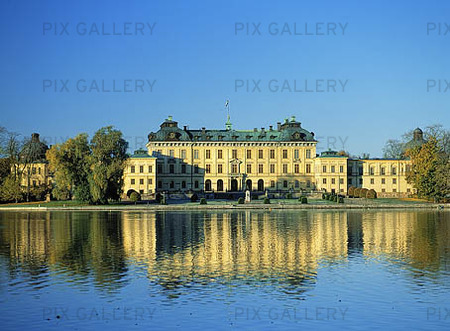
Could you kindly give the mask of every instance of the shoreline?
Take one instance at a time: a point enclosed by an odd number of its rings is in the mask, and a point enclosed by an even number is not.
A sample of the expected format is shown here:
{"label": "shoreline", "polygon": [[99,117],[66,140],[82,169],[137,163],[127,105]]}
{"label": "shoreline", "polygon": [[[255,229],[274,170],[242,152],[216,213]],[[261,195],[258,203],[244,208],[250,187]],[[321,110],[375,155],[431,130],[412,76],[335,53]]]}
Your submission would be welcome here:
{"label": "shoreline", "polygon": [[100,206],[53,206],[48,207],[44,206],[22,206],[0,207],[0,211],[186,211],[209,210],[292,210],[383,210],[390,210],[394,209],[399,210],[415,210],[419,209],[432,210],[450,210],[450,204],[438,204],[434,203],[426,204],[400,204],[396,205],[386,204],[373,205],[355,204],[318,205],[304,204],[284,204],[280,203],[264,204],[239,204],[210,205],[185,205],[181,204],[165,205],[159,205],[155,204],[149,205],[142,205],[110,206],[106,205]]}

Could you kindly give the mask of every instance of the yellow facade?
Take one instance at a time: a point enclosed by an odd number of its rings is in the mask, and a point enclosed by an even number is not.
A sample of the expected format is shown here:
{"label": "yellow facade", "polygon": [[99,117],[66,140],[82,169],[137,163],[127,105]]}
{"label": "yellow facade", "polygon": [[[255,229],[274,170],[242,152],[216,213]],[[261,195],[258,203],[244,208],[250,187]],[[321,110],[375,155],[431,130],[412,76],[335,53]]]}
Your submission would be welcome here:
{"label": "yellow facade", "polygon": [[156,158],[140,154],[131,156],[128,160],[124,170],[124,185],[123,190],[124,196],[129,197],[132,192],[136,192],[140,194],[142,198],[150,198],[150,196],[156,192]]}
{"label": "yellow facade", "polygon": [[229,191],[242,191],[247,188],[253,191],[300,189],[312,189],[314,185],[313,165],[316,148],[316,142],[257,143],[251,142],[234,143],[222,142],[207,143],[165,142],[147,143],[149,155],[158,155],[158,190],[169,191],[176,191],[199,190],[220,192]]}
{"label": "yellow facade", "polygon": [[347,192],[348,185],[347,182],[348,157],[344,156],[335,155],[327,155],[327,152],[323,152],[322,156],[315,158],[315,167],[314,171],[316,183],[317,190],[322,191],[337,193],[343,194]]}
{"label": "yellow facade", "polygon": [[[21,186],[26,187],[31,186],[29,187],[48,186],[52,184],[52,178],[49,169],[48,162],[35,162],[25,165],[20,164],[15,166],[16,170],[22,173],[21,180]],[[14,172],[14,167],[12,167],[12,172]]]}

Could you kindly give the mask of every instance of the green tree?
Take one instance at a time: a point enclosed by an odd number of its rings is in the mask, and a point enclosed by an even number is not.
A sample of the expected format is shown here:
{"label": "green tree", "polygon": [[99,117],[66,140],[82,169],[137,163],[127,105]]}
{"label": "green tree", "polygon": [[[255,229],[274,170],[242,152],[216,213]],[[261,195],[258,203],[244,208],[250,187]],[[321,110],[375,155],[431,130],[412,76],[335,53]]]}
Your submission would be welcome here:
{"label": "green tree", "polygon": [[91,149],[92,153],[90,159],[90,168],[91,170],[89,178],[90,190],[92,197],[92,201],[97,204],[106,204],[110,200],[119,200],[122,191],[123,181],[123,172],[127,156],[126,151],[129,144],[122,138],[122,133],[111,126],[101,128],[97,131],[91,141]]}
{"label": "green tree", "polygon": [[429,136],[427,141],[423,144],[407,150],[407,154],[411,159],[412,165],[411,169],[407,174],[407,181],[412,184],[417,190],[419,196],[430,199],[439,199],[441,195],[437,186],[436,174],[440,157],[440,149],[438,145],[438,140],[433,136]]}
{"label": "green tree", "polygon": [[73,138],[68,139],[65,143],[54,145],[47,153],[47,158],[49,162],[49,167],[54,175],[54,183],[53,195],[60,200],[69,199],[73,194],[77,200],[88,202],[92,201],[90,191],[89,184],[91,153],[87,134],[82,133]]}
{"label": "green tree", "polygon": [[11,174],[5,179],[0,187],[0,198],[2,201],[9,202],[19,202],[22,198],[22,191],[20,185],[20,183],[13,177],[15,176]]}

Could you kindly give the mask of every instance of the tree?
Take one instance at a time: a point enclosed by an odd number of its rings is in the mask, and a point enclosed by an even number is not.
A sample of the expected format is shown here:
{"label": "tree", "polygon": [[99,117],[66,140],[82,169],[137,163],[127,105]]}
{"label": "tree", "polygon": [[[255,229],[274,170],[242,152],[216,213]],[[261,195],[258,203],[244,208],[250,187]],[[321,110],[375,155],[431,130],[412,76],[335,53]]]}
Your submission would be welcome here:
{"label": "tree", "polygon": [[20,185],[20,184],[14,177],[14,175],[10,174],[4,181],[0,187],[0,198],[2,201],[9,202],[19,202],[22,198],[22,191]]}
{"label": "tree", "polygon": [[393,139],[389,139],[386,143],[384,148],[383,149],[383,156],[384,158],[403,159],[404,157],[404,150],[405,144],[402,142],[398,140]]}
{"label": "tree", "polygon": [[90,147],[92,152],[90,166],[91,171],[89,178],[90,190],[92,197],[92,201],[97,204],[107,204],[109,199],[114,200],[119,200],[122,191],[123,181],[123,172],[127,156],[126,152],[128,144],[122,137],[122,133],[111,126],[101,128],[97,131],[91,141]]}
{"label": "tree", "polygon": [[407,174],[407,181],[412,184],[417,190],[418,196],[436,200],[440,198],[441,194],[438,189],[437,186],[436,174],[440,156],[440,150],[437,139],[433,136],[429,136],[427,141],[423,144],[407,150],[407,154],[411,159],[412,166],[410,171]]}
{"label": "tree", "polygon": [[54,180],[55,186],[52,194],[58,199],[68,199],[73,195],[80,201],[90,202],[92,200],[89,187],[90,165],[91,159],[91,152],[87,134],[82,133],[73,138],[68,139],[65,143],[54,145],[47,153],[47,157],[49,164],[50,171],[54,172]]}

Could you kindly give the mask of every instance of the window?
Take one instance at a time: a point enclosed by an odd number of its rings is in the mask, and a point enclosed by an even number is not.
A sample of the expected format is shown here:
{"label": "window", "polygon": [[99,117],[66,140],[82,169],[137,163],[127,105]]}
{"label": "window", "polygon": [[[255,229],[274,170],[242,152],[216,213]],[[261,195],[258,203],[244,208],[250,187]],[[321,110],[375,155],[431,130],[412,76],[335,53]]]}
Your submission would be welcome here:
{"label": "window", "polygon": [[263,164],[259,164],[258,167],[258,171],[259,173],[263,173],[264,172],[264,168]]}
{"label": "window", "polygon": [[374,185],[374,180],[372,177],[370,180],[370,184],[373,185]]}
{"label": "window", "polygon": [[344,172],[344,166],[341,165],[339,169],[339,172],[342,173]]}
{"label": "window", "polygon": [[181,166],[181,173],[184,173],[182,174],[186,173],[186,166],[187,165],[183,164]]}
{"label": "window", "polygon": [[308,188],[312,185],[311,184],[310,180],[307,180],[306,185]]}
{"label": "window", "polygon": [[407,188],[407,192],[409,193],[411,191],[410,188]]}
{"label": "window", "polygon": [[372,167],[370,167],[370,175],[372,175],[373,177],[374,173],[374,168]]}
{"label": "window", "polygon": [[234,174],[238,173],[238,168],[237,164],[232,164],[231,168],[231,172]]}
{"label": "window", "polygon": [[158,188],[162,188],[162,181],[158,181],[157,189]]}
{"label": "window", "polygon": [[199,166],[198,165],[194,165],[194,173],[198,174],[199,172]]}
{"label": "window", "polygon": [[406,165],[406,171],[407,173],[411,171],[411,166],[410,165]]}
{"label": "window", "polygon": [[312,150],[308,149],[306,151],[306,157],[307,159],[311,158],[311,151]]}
{"label": "window", "polygon": [[352,180],[350,177],[348,180],[348,184],[351,185],[352,185]]}
{"label": "window", "polygon": [[174,156],[174,150],[169,150],[169,156],[173,158]]}
{"label": "window", "polygon": [[170,184],[170,188],[173,189],[175,185],[173,180],[172,182],[171,180]]}
{"label": "window", "polygon": [[288,152],[285,148],[282,152],[282,155],[283,159],[287,159],[288,157]]}
{"label": "window", "polygon": [[131,166],[130,171],[131,173],[135,173],[135,166],[133,166],[135,165]]}
{"label": "window", "polygon": [[340,178],[340,184],[344,184],[344,179],[342,178]]}
{"label": "window", "polygon": [[38,174],[41,174],[41,168],[38,168]]}
{"label": "window", "polygon": [[393,167],[392,170],[392,175],[396,175],[397,174],[396,167]]}
{"label": "window", "polygon": [[247,164],[247,173],[249,173],[250,174],[252,169],[250,168],[252,168],[251,165],[252,164]]}
{"label": "window", "polygon": [[271,149],[269,152],[270,159],[275,159],[275,150]]}
{"label": "window", "polygon": [[139,182],[140,185],[144,185],[144,179],[140,179]]}
{"label": "window", "polygon": [[288,183],[285,179],[283,182],[283,187],[286,188],[288,187]]}
{"label": "window", "polygon": [[205,153],[205,157],[206,159],[210,159],[211,157],[211,155],[210,150],[206,150]]}
{"label": "window", "polygon": [[207,174],[211,173],[211,165],[210,164],[206,164],[206,172]]}
{"label": "window", "polygon": [[331,184],[335,184],[335,178],[332,178],[331,180]]}
{"label": "window", "polygon": [[393,191],[394,193],[398,191],[394,188]]}
{"label": "window", "polygon": [[258,157],[259,159],[263,159],[263,156],[264,154],[262,149],[258,150]]}
{"label": "window", "polygon": [[275,181],[273,180],[270,181],[270,186],[271,188],[275,188]]}
{"label": "window", "polygon": [[237,151],[238,150],[234,149],[232,151],[232,157],[233,159],[237,159]]}
{"label": "window", "polygon": [[198,150],[193,150],[193,155],[194,159],[198,159],[199,157],[199,155]]}
{"label": "window", "polygon": [[148,180],[148,185],[152,185],[153,183],[151,178],[149,179]]}
{"label": "window", "polygon": [[382,192],[384,193],[386,191],[383,187]]}
{"label": "window", "polygon": [[284,164],[282,165],[283,173],[286,173],[284,174],[288,173],[288,164]]}
{"label": "window", "polygon": [[148,172],[151,173],[153,172],[153,168],[150,164],[148,167]]}
{"label": "window", "polygon": [[172,174],[174,173],[174,166],[175,165],[171,164],[169,166],[169,173]]}
{"label": "window", "polygon": [[359,180],[359,184],[362,185],[363,184],[363,180],[361,177]]}
{"label": "window", "polygon": [[275,165],[275,164],[270,164],[270,173],[275,173],[275,168],[276,170]]}
{"label": "window", "polygon": [[311,164],[306,164],[306,173],[311,173]]}
{"label": "window", "polygon": [[222,164],[220,164],[219,163],[218,168],[217,172],[219,173],[222,173],[223,172],[223,168]]}
{"label": "window", "polygon": [[382,178],[381,180],[381,184],[385,184],[385,178]]}
{"label": "window", "polygon": [[186,187],[186,181],[182,181],[182,188],[185,189]]}
{"label": "window", "polygon": [[335,166],[331,166],[331,173],[334,173],[335,171]]}
{"label": "window", "polygon": [[295,164],[294,167],[294,172],[298,174],[299,172],[299,164]]}
{"label": "window", "polygon": [[326,173],[326,166],[323,166],[323,171],[321,172]]}
{"label": "window", "polygon": [[222,150],[218,150],[217,153],[217,155],[218,159],[222,159]]}
{"label": "window", "polygon": [[143,173],[144,171],[144,166],[140,166],[140,173]]}
{"label": "window", "polygon": [[198,189],[199,187],[199,182],[196,180],[194,183],[194,188]]}
{"label": "window", "polygon": [[182,149],[184,150],[181,150],[181,154],[180,155],[181,159],[186,159],[186,150]]}
{"label": "window", "polygon": [[385,169],[383,166],[381,169],[381,175],[385,175]]}
{"label": "window", "polygon": [[393,178],[392,182],[393,184],[397,184],[397,179],[395,178]]}
{"label": "window", "polygon": [[131,179],[131,185],[135,185],[135,179]]}
{"label": "window", "polygon": [[144,190],[140,189],[142,190],[139,190],[139,193],[142,194],[144,193]]}
{"label": "window", "polygon": [[327,183],[327,179],[325,178],[323,178],[323,184],[326,184]]}
{"label": "window", "polygon": [[300,150],[296,149],[294,151],[294,159],[299,159],[299,151]]}
{"label": "window", "polygon": [[247,150],[247,158],[250,159],[252,158],[252,152],[251,154],[252,151],[251,150]]}
{"label": "window", "polygon": [[162,164],[158,164],[157,167],[157,172],[158,174],[162,174],[163,172],[163,165]]}
{"label": "window", "polygon": [[32,167],[32,174],[36,174],[36,168],[34,167]]}

